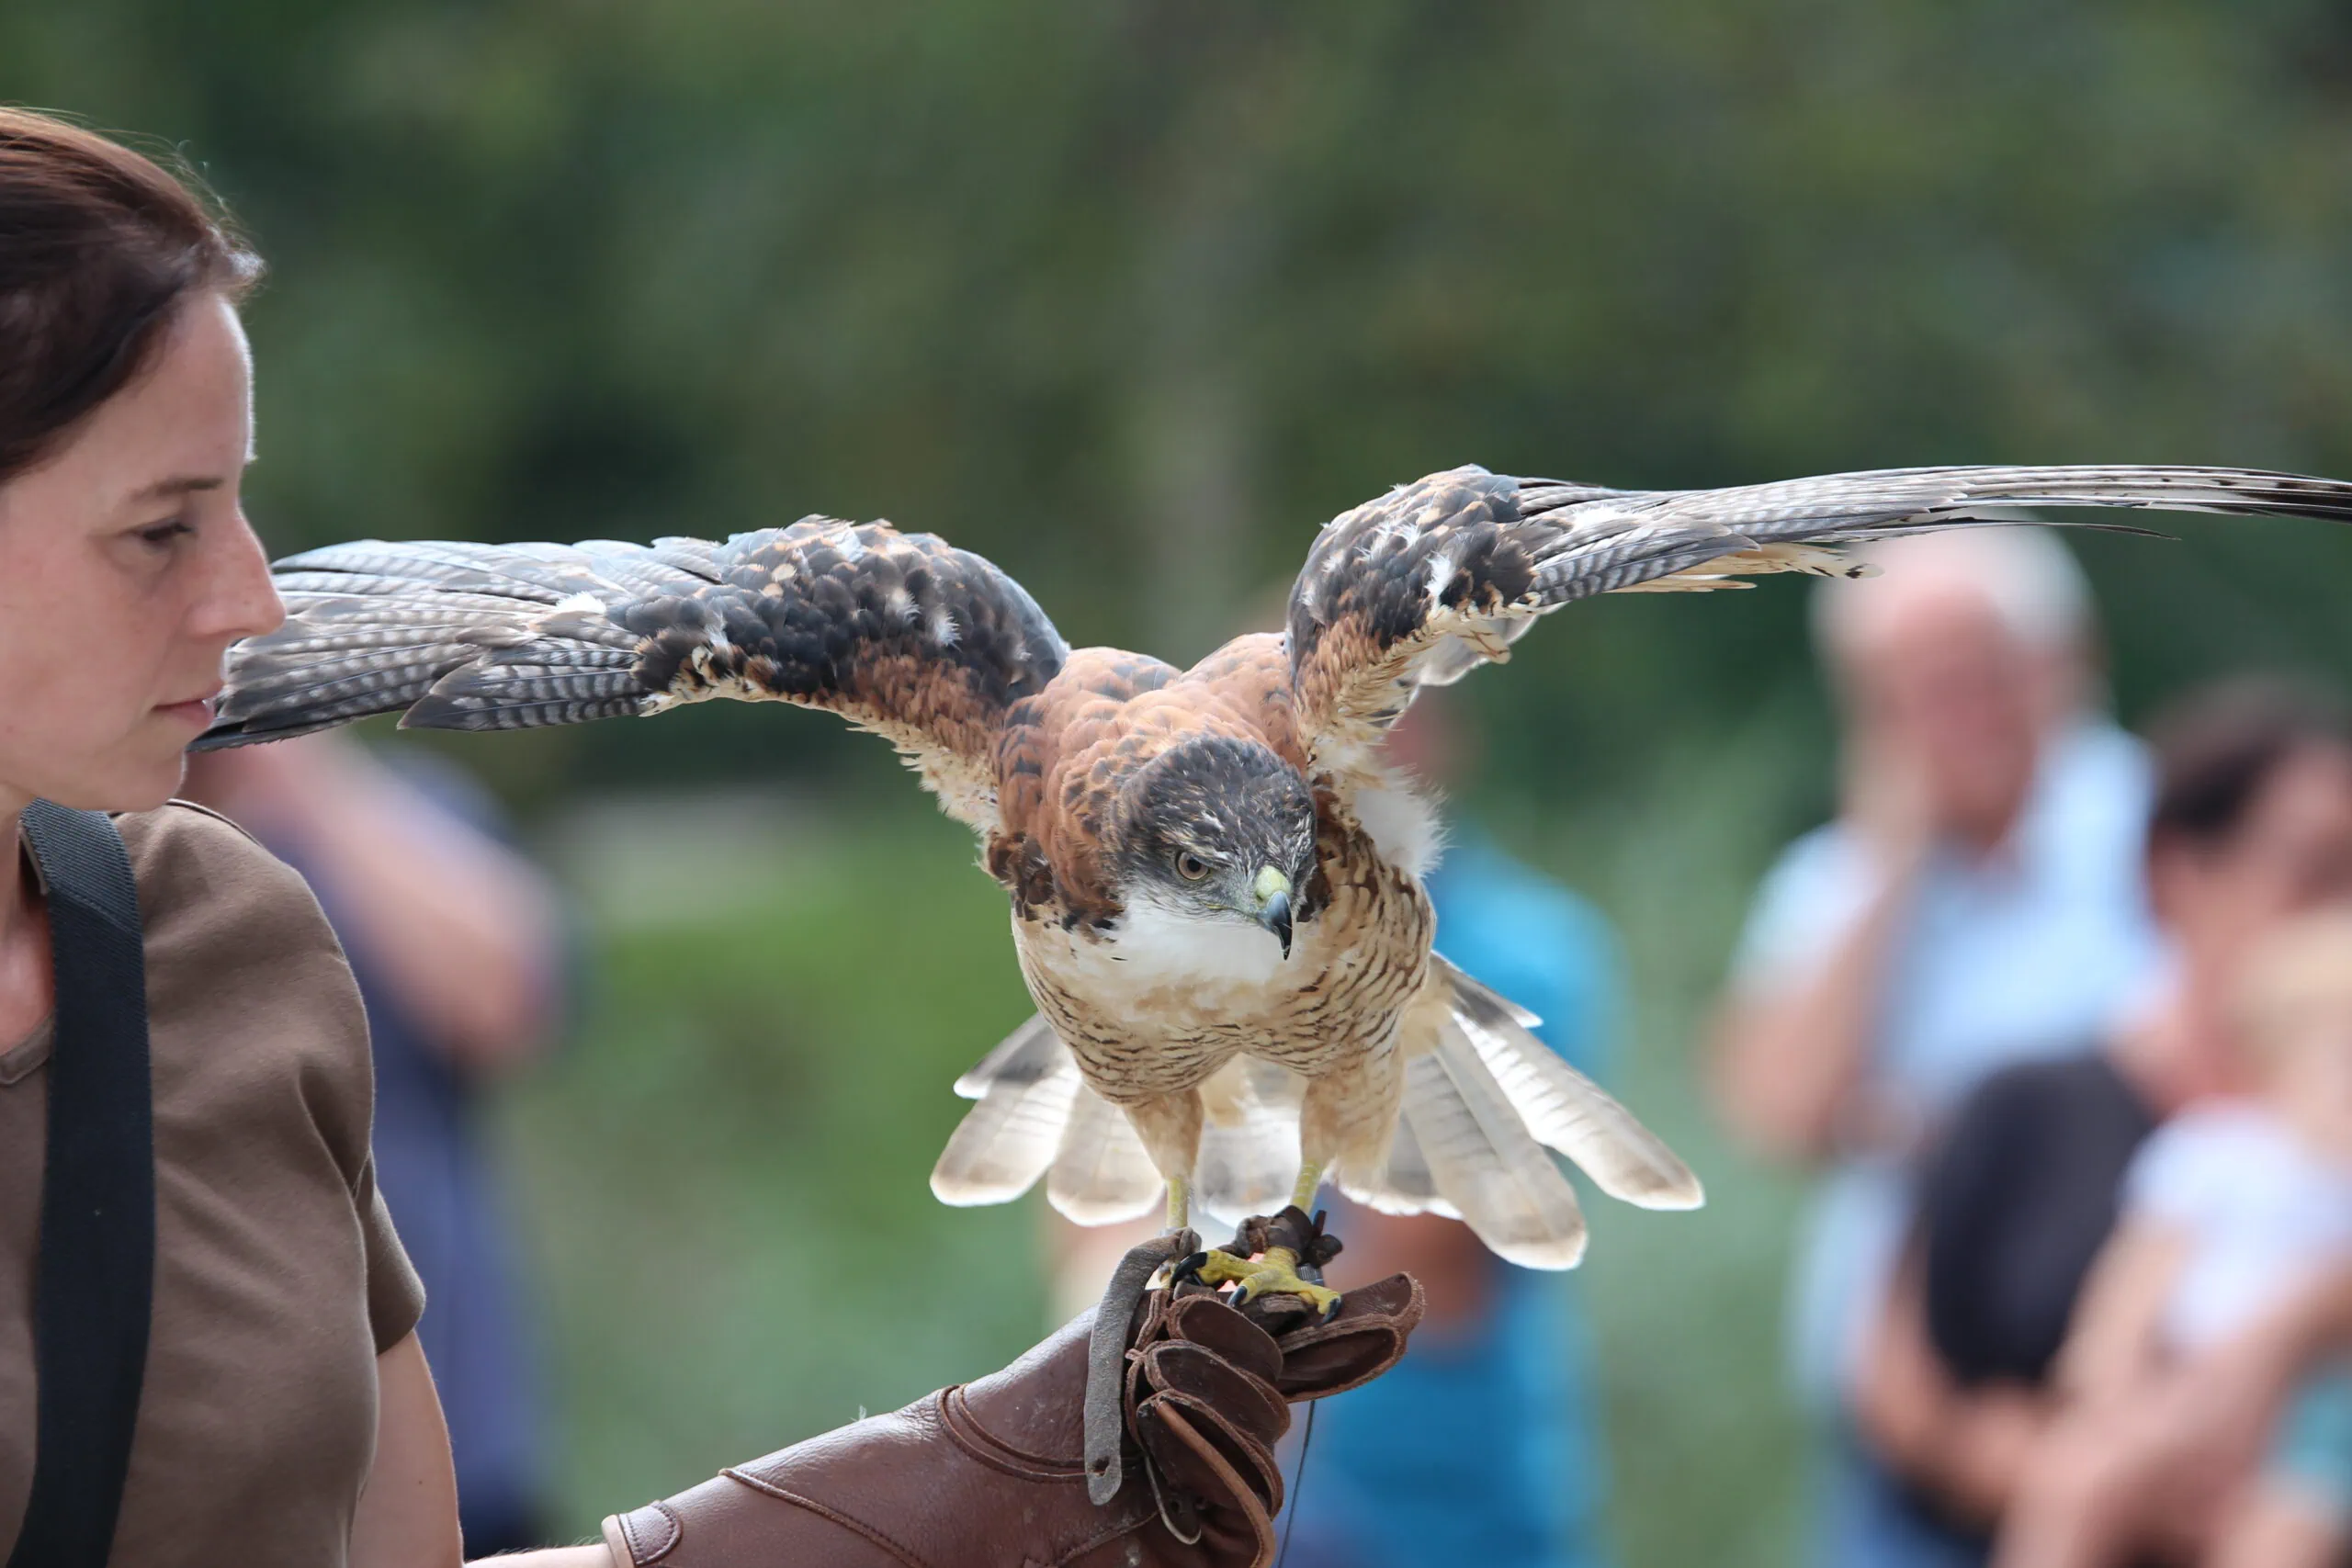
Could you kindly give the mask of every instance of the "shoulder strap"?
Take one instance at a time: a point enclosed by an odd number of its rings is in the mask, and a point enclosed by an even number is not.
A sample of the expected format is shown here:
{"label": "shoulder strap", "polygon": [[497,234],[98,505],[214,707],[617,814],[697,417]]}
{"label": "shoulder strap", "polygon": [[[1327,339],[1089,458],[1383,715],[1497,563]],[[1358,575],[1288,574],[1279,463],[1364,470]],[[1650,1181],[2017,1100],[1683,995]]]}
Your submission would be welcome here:
{"label": "shoulder strap", "polygon": [[56,991],[55,1037],[49,1067],[46,1152],[36,1281],[37,1447],[29,1502],[7,1568],[102,1568],[112,1546],[144,1371],[153,1283],[155,1215],[152,1108],[141,924],[130,867],[121,838],[107,816],[36,802],[23,813],[23,827],[46,879]]}

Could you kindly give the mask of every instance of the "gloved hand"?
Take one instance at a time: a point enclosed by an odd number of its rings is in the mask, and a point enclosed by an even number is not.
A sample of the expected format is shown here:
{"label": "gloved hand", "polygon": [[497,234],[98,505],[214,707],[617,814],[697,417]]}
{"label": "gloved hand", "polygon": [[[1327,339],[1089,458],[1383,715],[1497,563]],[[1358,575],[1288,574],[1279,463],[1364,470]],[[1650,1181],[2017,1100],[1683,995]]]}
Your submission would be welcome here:
{"label": "gloved hand", "polygon": [[692,1490],[604,1522],[605,1540],[616,1562],[647,1568],[1261,1568],[1272,1560],[1283,1486],[1272,1450],[1291,1422],[1286,1404],[1340,1393],[1377,1376],[1398,1359],[1424,1305],[1419,1283],[1402,1274],[1348,1294],[1332,1320],[1317,1323],[1295,1301],[1266,1300],[1241,1311],[1198,1285],[1149,1292],[1135,1312],[1127,1345],[1122,1484],[1106,1506],[1088,1499],[1080,1419],[1091,1314],[1074,1321],[1002,1371],[733,1468]]}

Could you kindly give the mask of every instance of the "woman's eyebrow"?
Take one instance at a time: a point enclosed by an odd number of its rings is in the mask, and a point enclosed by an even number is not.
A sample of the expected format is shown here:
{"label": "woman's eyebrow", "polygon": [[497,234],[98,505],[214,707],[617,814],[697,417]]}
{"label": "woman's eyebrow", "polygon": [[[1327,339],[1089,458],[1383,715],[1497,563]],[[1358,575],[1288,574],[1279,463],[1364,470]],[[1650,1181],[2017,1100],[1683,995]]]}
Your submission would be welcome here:
{"label": "woman's eyebrow", "polygon": [[221,489],[226,481],[219,476],[201,476],[188,475],[170,478],[156,481],[133,493],[128,500],[135,504],[192,492]]}

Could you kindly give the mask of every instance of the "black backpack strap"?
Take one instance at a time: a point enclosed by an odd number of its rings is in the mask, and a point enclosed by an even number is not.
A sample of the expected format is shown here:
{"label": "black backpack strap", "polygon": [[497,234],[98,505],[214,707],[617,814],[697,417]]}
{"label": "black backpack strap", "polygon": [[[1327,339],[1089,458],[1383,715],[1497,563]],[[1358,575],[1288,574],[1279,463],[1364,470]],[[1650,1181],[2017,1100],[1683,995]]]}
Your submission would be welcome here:
{"label": "black backpack strap", "polygon": [[35,801],[21,821],[45,878],[55,978],[55,1037],[49,1066],[46,1150],[36,1284],[37,1446],[29,1501],[7,1568],[102,1568],[112,1548],[148,1348],[154,1265],[155,1193],[142,931],[134,882],[122,840],[107,817]]}

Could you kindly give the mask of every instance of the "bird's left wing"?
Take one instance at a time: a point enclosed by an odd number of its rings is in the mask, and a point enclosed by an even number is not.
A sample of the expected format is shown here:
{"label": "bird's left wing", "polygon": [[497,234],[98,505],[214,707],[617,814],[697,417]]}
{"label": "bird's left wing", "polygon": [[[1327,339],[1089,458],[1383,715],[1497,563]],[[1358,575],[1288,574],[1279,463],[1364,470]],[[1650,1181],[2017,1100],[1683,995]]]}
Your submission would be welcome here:
{"label": "bird's left wing", "polygon": [[277,562],[275,577],[290,612],[284,627],[234,648],[215,725],[197,744],[207,748],[282,739],[395,710],[407,727],[497,730],[650,714],[707,697],[776,700],[829,710],[889,739],[956,818],[981,828],[993,808],[996,727],[1008,705],[1047,683],[1068,658],[1067,645],[1027,592],[989,561],[928,536],[815,517],[714,543],[676,537],[644,546],[599,540],[572,546],[366,541],[313,551]]}
{"label": "bird's left wing", "polygon": [[2231,468],[2126,467],[1961,467],[1867,471],[1711,491],[1631,491],[1495,475],[1475,466],[1431,475],[1335,518],[1319,535],[1290,596],[1287,625],[1295,713],[1318,769],[1344,772],[1360,762],[1421,686],[1450,684],[1483,662],[1498,661],[1539,616],[1597,592],[1745,587],[1742,577],[1772,572],[1860,575],[1831,546],[1973,524],[2015,523],[1986,510],[2019,506],[2102,506],[2352,519],[2352,483]]}

